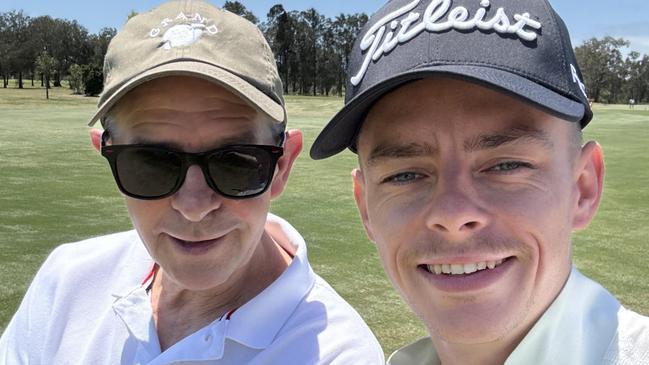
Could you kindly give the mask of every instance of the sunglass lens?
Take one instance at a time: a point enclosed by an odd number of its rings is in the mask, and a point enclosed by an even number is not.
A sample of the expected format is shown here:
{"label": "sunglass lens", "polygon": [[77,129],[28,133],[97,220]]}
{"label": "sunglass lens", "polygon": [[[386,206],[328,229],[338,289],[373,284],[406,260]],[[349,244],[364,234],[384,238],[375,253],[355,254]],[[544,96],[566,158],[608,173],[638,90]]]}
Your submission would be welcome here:
{"label": "sunglass lens", "polygon": [[182,163],[179,157],[173,153],[162,149],[148,148],[133,148],[121,151],[116,160],[116,165],[120,182],[124,190],[133,195],[145,198],[153,198],[163,196],[171,192],[176,185],[181,174]]}
{"label": "sunglass lens", "polygon": [[241,147],[236,149],[220,151],[210,156],[208,161],[209,171],[212,180],[223,195],[234,197],[243,197],[258,194],[266,188],[271,172],[271,156],[267,151],[251,147],[249,148]]}

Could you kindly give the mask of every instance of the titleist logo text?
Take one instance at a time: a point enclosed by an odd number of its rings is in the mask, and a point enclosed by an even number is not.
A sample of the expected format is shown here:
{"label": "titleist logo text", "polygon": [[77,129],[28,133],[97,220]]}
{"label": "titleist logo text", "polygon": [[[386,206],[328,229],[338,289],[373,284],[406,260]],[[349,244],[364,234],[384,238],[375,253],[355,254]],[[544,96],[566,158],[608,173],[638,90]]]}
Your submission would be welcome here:
{"label": "titleist logo text", "polygon": [[[424,12],[423,17],[418,13],[412,11],[422,0],[415,0],[410,3],[378,20],[361,39],[360,47],[363,52],[367,51],[364,61],[358,73],[351,78],[352,85],[357,86],[363,78],[371,61],[376,62],[385,54],[393,50],[399,45],[407,42],[416,37],[424,31],[435,32],[441,32],[451,29],[466,31],[483,30],[488,31],[492,30],[502,34],[514,34],[526,41],[533,41],[537,39],[538,35],[535,31],[527,30],[526,27],[538,30],[541,29],[541,23],[531,18],[529,13],[514,14],[513,18],[515,22],[513,24],[503,8],[498,8],[491,19],[486,20],[487,11],[491,5],[489,0],[480,0],[480,7],[471,18],[468,8],[459,5],[451,10],[452,0],[432,0]],[[407,13],[410,13],[399,22],[396,19]],[[421,23],[414,25],[414,24],[421,18]]]}

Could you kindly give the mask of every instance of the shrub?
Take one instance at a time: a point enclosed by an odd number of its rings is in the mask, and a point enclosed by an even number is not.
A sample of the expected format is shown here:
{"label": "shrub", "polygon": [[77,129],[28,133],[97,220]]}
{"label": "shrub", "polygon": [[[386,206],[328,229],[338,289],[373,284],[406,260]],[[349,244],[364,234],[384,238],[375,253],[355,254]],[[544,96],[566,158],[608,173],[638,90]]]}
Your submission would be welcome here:
{"label": "shrub", "polygon": [[69,81],[70,87],[74,92],[74,94],[83,94],[85,89],[84,84],[84,72],[83,67],[77,64],[72,64],[68,70],[69,76]]}
{"label": "shrub", "polygon": [[95,96],[99,95],[102,91],[103,87],[103,74],[101,66],[90,64],[88,65],[84,65],[83,68],[84,92],[86,96]]}

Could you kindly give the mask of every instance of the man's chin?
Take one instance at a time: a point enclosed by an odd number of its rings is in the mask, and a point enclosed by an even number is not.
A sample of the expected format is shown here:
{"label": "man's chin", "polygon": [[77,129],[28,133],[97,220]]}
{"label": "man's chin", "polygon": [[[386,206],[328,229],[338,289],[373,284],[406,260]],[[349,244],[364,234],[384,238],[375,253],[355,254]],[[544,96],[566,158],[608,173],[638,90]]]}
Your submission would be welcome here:
{"label": "man's chin", "polygon": [[442,310],[432,307],[430,301],[424,313],[419,313],[420,318],[426,326],[431,337],[441,340],[447,343],[464,344],[484,344],[516,337],[520,327],[525,321],[527,311],[524,304],[512,306],[512,302],[506,303],[498,300],[486,301],[480,301],[475,298],[467,298],[467,302]]}

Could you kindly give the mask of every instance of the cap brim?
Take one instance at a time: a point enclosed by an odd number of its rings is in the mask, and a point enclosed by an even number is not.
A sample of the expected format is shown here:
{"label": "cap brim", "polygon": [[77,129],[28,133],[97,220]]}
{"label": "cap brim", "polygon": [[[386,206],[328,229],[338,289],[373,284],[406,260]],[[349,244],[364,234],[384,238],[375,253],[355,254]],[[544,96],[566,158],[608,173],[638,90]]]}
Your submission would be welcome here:
{"label": "cap brim", "polygon": [[106,100],[101,105],[90,121],[88,125],[92,126],[101,118],[126,94],[138,86],[154,79],[169,76],[188,76],[200,78],[219,84],[260,110],[275,122],[282,123],[286,121],[285,111],[283,106],[242,78],[219,67],[202,62],[183,60],[160,65],[136,76],[123,85]]}
{"label": "cap brim", "polygon": [[507,71],[487,67],[468,65],[438,65],[413,70],[397,75],[378,84],[366,90],[347,103],[344,108],[335,115],[316,139],[310,151],[310,157],[316,160],[327,158],[351,146],[365,115],[370,107],[384,95],[402,84],[419,79],[431,77],[445,77],[456,78],[482,85],[510,95],[544,110],[549,113],[565,120],[573,122],[585,121],[582,126],[590,120],[589,111],[579,102],[557,93],[535,82]]}

